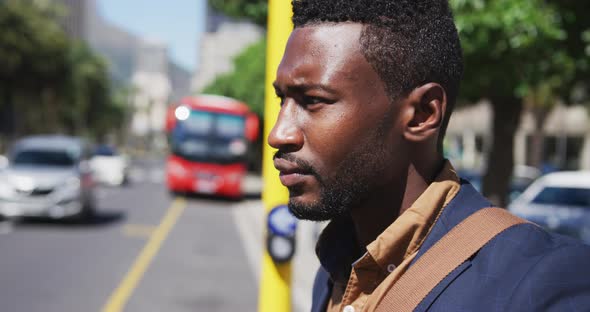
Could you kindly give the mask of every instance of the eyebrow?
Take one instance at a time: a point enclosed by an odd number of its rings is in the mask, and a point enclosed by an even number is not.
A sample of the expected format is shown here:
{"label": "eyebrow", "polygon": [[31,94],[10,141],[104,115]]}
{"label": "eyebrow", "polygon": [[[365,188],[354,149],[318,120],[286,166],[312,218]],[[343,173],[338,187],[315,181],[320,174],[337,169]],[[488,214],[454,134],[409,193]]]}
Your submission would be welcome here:
{"label": "eyebrow", "polygon": [[[303,92],[313,90],[318,90],[328,92],[333,94],[337,94],[338,92],[331,88],[325,85],[321,84],[309,84],[304,83],[300,84],[295,84],[287,86],[287,90],[293,92]],[[279,84],[275,81],[274,83],[273,81],[273,86],[276,90],[280,90],[282,89]]]}

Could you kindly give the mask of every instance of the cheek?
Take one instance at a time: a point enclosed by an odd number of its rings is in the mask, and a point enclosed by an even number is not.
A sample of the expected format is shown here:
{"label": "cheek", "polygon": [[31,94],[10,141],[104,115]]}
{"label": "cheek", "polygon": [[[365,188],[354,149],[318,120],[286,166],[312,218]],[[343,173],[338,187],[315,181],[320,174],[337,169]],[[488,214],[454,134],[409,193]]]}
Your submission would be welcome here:
{"label": "cheek", "polygon": [[363,114],[358,112],[350,113],[340,112],[332,114],[319,114],[314,118],[307,121],[310,125],[306,128],[305,137],[308,151],[312,154],[314,164],[319,172],[323,174],[332,174],[331,170],[335,170],[346,156],[370,138],[370,134],[374,132],[375,123],[368,122],[368,119],[359,118]]}

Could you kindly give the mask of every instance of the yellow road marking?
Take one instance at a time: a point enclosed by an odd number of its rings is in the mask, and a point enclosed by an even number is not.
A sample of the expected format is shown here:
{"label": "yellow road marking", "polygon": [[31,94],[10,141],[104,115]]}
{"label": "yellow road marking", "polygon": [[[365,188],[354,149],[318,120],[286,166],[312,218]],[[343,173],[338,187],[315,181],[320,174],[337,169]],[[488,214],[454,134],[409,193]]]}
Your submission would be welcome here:
{"label": "yellow road marking", "polygon": [[156,226],[150,225],[132,224],[128,224],[124,226],[123,231],[124,235],[132,237],[149,237],[155,232],[156,228]]}
{"label": "yellow road marking", "polygon": [[186,203],[184,199],[177,198],[170,207],[161,222],[155,230],[128,272],[120,284],[111,295],[108,301],[102,309],[101,312],[121,312],[149,266],[153,259],[160,249],[162,244],[186,207]]}

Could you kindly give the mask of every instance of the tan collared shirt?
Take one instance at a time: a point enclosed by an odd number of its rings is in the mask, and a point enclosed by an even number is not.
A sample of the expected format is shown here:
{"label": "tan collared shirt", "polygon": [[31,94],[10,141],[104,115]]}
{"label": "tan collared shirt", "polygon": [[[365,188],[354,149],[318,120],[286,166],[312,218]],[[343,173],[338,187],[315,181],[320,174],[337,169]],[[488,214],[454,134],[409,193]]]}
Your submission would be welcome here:
{"label": "tan collared shirt", "polygon": [[459,179],[451,164],[447,161],[436,179],[414,203],[411,207],[402,214],[371,243],[367,246],[366,251],[362,257],[358,258],[360,253],[351,220],[335,220],[330,223],[321,235],[317,248],[318,255],[323,266],[329,273],[334,284],[332,295],[327,308],[328,312],[342,311],[347,312],[370,311],[375,309],[377,302],[408,268],[431,229],[445,207],[454,197],[460,189]]}

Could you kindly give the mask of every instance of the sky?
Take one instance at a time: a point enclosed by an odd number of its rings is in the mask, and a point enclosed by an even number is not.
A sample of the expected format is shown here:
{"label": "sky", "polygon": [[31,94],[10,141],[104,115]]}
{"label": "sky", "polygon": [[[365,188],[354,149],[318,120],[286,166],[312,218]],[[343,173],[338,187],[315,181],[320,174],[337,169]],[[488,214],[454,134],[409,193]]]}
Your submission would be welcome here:
{"label": "sky", "polygon": [[191,71],[196,69],[198,54],[198,40],[204,28],[204,21],[206,10],[206,0],[98,0],[97,4],[101,15],[110,22],[134,34],[163,42],[168,45],[170,57],[178,64]]}

